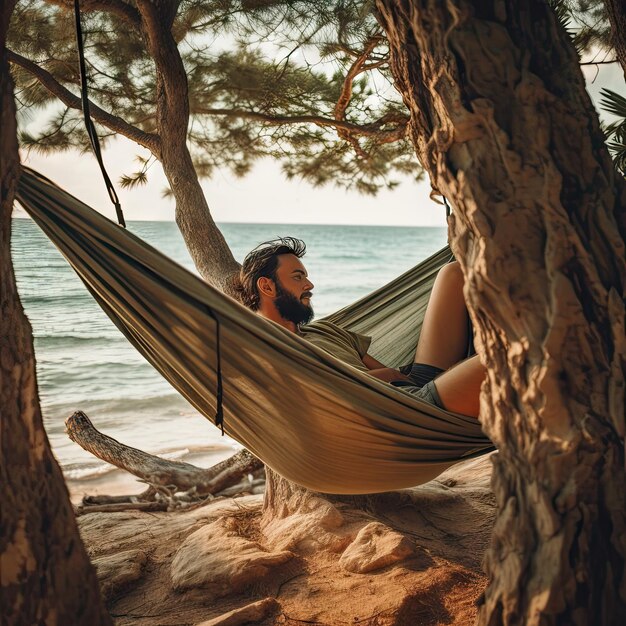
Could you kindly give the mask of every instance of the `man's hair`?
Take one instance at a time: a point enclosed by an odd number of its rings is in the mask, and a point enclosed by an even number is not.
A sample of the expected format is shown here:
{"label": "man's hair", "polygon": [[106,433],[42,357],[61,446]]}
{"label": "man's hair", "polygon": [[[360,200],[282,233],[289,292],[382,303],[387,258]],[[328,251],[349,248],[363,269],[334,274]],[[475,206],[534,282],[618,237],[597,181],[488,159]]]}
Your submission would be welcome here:
{"label": "man's hair", "polygon": [[254,311],[258,311],[260,304],[260,296],[257,284],[258,278],[267,277],[277,283],[276,272],[280,255],[292,254],[299,258],[303,257],[306,251],[306,244],[301,240],[291,237],[282,237],[277,239],[264,242],[260,244],[245,256],[239,275],[234,278],[234,293],[243,305]]}

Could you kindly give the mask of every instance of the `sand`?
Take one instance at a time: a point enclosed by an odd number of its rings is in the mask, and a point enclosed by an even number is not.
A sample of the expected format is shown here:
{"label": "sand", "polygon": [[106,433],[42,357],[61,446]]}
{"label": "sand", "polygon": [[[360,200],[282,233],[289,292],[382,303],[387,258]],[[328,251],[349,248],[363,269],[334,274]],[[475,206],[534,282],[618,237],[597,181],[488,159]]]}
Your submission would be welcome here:
{"label": "sand", "polygon": [[[247,623],[295,625],[305,623],[323,625],[362,624],[382,626],[454,624],[465,625],[473,622],[486,581],[480,564],[489,539],[494,517],[494,500],[489,486],[491,466],[488,456],[455,465],[436,480],[417,488],[370,496],[350,504],[329,501],[318,496],[300,496],[298,501],[290,502],[287,513],[278,517],[263,513],[263,495],[219,499],[193,510],[168,513],[89,513],[78,518],[81,533],[97,570],[109,609],[117,624],[206,624],[222,626]],[[133,484],[120,477],[117,486],[121,489]],[[101,483],[111,494],[112,482]]]}

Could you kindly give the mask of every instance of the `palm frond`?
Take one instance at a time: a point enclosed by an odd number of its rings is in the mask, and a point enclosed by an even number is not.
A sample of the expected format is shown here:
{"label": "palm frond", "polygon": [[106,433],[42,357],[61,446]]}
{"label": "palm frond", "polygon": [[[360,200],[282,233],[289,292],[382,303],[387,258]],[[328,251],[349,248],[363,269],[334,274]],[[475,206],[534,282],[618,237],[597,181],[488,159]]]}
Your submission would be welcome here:
{"label": "palm frond", "polygon": [[609,142],[607,145],[611,153],[614,164],[618,171],[622,173],[626,178],[626,143],[618,142]]}
{"label": "palm frond", "polygon": [[611,90],[605,88],[600,91],[602,98],[600,105],[603,110],[616,116],[623,119],[626,119],[626,98]]}
{"label": "palm frond", "polygon": [[602,127],[608,148],[616,168],[625,178],[626,176],[626,98],[611,90],[602,88],[601,93],[602,98],[600,105],[603,110],[617,117],[618,119]]}
{"label": "palm frond", "polygon": [[579,37],[580,29],[577,29],[572,26],[572,9],[569,3],[565,0],[549,0],[548,4],[554,13],[555,17],[562,29],[566,32],[579,55],[583,52],[584,47]]}

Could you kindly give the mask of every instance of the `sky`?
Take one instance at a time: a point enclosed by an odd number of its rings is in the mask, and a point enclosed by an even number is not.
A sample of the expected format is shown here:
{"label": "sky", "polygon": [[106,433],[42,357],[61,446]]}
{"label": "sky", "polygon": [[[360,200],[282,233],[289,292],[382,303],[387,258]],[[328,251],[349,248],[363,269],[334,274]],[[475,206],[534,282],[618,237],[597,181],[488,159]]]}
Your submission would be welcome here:
{"label": "sky", "polygon": [[[285,179],[277,162],[268,159],[258,163],[245,178],[237,178],[225,171],[217,172],[212,179],[201,181],[213,217],[216,222],[274,223],[281,224],[348,224],[414,226],[445,226],[445,209],[430,199],[430,184],[427,178],[417,183],[408,179],[393,190],[381,190],[375,198],[331,186],[319,188],[302,181]],[[135,154],[147,156],[147,152],[127,139],[120,138],[109,142],[103,152],[104,162],[118,194],[127,220],[174,220],[174,199],[161,197],[167,181],[157,162],[150,168],[148,184],[133,190],[122,189],[118,182],[120,176],[138,170]],[[44,156],[32,151],[22,154],[22,162],[43,174],[92,207],[115,220],[114,210],[108,198],[96,160],[92,153],[67,152]],[[606,87],[626,96],[623,73],[619,64],[583,67],[589,91],[597,106],[600,88]],[[17,210],[16,217],[24,216],[23,211]]]}

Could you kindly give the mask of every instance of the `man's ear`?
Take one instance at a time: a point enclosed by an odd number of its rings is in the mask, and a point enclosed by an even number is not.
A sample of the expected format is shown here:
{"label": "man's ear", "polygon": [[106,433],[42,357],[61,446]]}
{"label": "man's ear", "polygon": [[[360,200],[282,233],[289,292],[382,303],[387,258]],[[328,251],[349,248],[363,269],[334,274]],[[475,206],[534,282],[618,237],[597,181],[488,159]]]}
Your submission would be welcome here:
{"label": "man's ear", "polygon": [[260,277],[257,281],[257,286],[259,293],[264,295],[268,297],[275,297],[276,293],[274,281],[268,277]]}

